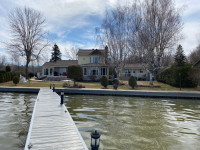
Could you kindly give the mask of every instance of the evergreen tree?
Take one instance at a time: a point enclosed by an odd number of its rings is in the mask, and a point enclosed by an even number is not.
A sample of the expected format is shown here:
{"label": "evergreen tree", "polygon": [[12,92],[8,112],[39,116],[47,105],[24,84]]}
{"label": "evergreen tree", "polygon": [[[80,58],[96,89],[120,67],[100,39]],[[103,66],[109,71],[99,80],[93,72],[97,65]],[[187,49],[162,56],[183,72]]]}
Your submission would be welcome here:
{"label": "evergreen tree", "polygon": [[51,57],[50,62],[56,62],[57,60],[61,60],[61,53],[59,47],[55,44],[52,50],[54,52],[51,53]]}
{"label": "evergreen tree", "polygon": [[181,66],[185,65],[186,61],[186,57],[185,57],[183,49],[181,45],[178,45],[177,50],[175,56],[175,65],[177,66]]}

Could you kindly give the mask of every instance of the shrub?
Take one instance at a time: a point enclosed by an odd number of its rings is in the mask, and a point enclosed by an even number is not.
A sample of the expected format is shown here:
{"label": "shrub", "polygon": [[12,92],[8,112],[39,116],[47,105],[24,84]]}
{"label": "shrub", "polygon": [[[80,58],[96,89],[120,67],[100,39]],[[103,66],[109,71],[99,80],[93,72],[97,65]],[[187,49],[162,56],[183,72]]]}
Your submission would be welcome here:
{"label": "shrub", "polygon": [[113,82],[113,88],[116,89],[118,88],[119,83],[118,79],[114,79]]}
{"label": "shrub", "polygon": [[34,73],[30,72],[28,75],[29,79],[30,78],[34,77]]}
{"label": "shrub", "polygon": [[129,87],[130,85],[133,89],[137,84],[136,79],[132,76],[129,78],[129,82],[128,80]]}
{"label": "shrub", "polygon": [[15,85],[19,83],[19,77],[15,76],[13,79],[13,82]]}
{"label": "shrub", "polygon": [[3,73],[0,73],[0,83],[3,83],[4,81],[4,77]]}
{"label": "shrub", "polygon": [[6,73],[1,74],[3,75],[3,82],[6,82]]}
{"label": "shrub", "polygon": [[0,73],[6,73],[6,71],[0,71]]}
{"label": "shrub", "polygon": [[83,70],[81,66],[79,65],[71,65],[73,66],[69,66],[68,69],[68,77],[74,80],[74,84],[75,86],[75,81],[82,80],[83,76]]}
{"label": "shrub", "polygon": [[12,80],[12,76],[11,72],[8,72],[8,81],[11,81]]}
{"label": "shrub", "polygon": [[108,80],[108,85],[113,85],[113,80],[111,79]]}
{"label": "shrub", "polygon": [[6,66],[6,70],[5,68],[6,72],[11,72],[11,70],[10,66]]}
{"label": "shrub", "polygon": [[102,86],[105,88],[107,88],[108,82],[108,80],[106,76],[102,76],[100,81]]}
{"label": "shrub", "polygon": [[5,80],[6,82],[9,81],[9,75],[7,71],[5,75]]}
{"label": "shrub", "polygon": [[185,65],[181,66],[176,66],[174,65],[160,74],[157,78],[158,81],[161,82],[166,83],[173,86],[178,87],[180,86],[180,80],[181,82],[181,87],[196,87],[198,82],[196,78],[193,77],[194,73],[195,75],[195,70],[191,65],[186,63]]}

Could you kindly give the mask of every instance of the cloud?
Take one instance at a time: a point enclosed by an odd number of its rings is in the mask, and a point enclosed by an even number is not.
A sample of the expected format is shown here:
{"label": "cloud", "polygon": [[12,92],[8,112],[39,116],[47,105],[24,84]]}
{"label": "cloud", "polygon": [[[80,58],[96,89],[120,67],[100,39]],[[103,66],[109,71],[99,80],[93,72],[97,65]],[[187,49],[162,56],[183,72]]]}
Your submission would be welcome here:
{"label": "cloud", "polygon": [[[115,7],[118,3],[123,4],[128,4],[132,0],[122,0],[124,1],[116,0],[60,0],[15,0],[1,0],[0,11],[0,18],[1,22],[0,27],[0,40],[5,42],[9,40],[9,29],[7,20],[7,16],[8,12],[14,8],[27,6],[37,10],[41,12],[45,16],[46,20],[46,28],[49,32],[49,37],[53,44],[57,43],[60,48],[63,55],[65,50],[75,46],[81,48],[97,48],[95,38],[95,26],[101,26],[101,23],[104,16],[105,9],[108,8],[109,9]],[[186,53],[189,54],[191,50],[197,46],[198,42],[197,40],[200,26],[199,22],[200,14],[200,9],[199,0],[175,0],[176,7],[179,8],[185,5],[185,10],[183,13],[183,20],[185,23],[184,27],[183,32],[185,38],[181,42]],[[0,48],[4,47],[0,42]],[[63,60],[67,57],[63,56]],[[49,50],[49,55],[51,54]],[[6,51],[3,52],[6,53]]]}
{"label": "cloud", "polygon": [[199,37],[198,37],[200,33],[200,22],[196,22],[198,21],[195,22],[191,22],[185,23],[183,31],[184,37],[184,38],[181,42],[182,45],[186,55],[189,55],[191,51],[195,49],[198,45],[199,44],[198,41]]}

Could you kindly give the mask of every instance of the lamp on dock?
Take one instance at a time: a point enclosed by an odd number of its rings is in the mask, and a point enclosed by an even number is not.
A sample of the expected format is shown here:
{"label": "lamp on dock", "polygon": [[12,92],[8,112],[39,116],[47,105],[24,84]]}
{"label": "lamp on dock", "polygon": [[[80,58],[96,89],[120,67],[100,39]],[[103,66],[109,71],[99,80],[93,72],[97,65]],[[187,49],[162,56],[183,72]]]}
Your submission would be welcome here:
{"label": "lamp on dock", "polygon": [[64,102],[64,91],[61,91],[61,95],[60,98],[61,96],[61,100],[60,104],[62,105]]}
{"label": "lamp on dock", "polygon": [[101,134],[96,130],[95,131],[91,133],[91,150],[98,150],[100,143],[100,138]]}
{"label": "lamp on dock", "polygon": [[55,92],[55,84],[53,84],[53,92]]}

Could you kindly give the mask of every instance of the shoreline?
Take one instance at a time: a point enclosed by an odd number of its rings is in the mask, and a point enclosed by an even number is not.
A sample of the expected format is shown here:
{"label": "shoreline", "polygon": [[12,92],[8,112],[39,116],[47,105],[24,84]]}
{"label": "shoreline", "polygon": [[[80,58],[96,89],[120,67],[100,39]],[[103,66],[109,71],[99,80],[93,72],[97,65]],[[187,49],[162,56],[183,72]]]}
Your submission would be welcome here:
{"label": "shoreline", "polygon": [[[55,92],[59,93],[63,90],[65,94],[72,95],[76,95],[74,94],[81,95],[91,95],[110,96],[117,96],[136,97],[140,97],[159,98],[166,98],[185,99],[196,99],[200,100],[200,92],[196,92],[174,91],[157,91],[139,90],[141,91],[135,90],[121,90],[103,89],[91,89],[87,88],[83,89],[75,88],[74,89],[68,88],[57,88],[59,89],[55,89]],[[38,93],[40,89],[39,87],[30,87],[32,88],[26,87],[27,88],[21,87],[0,87],[0,92],[4,92],[23,93]]]}

